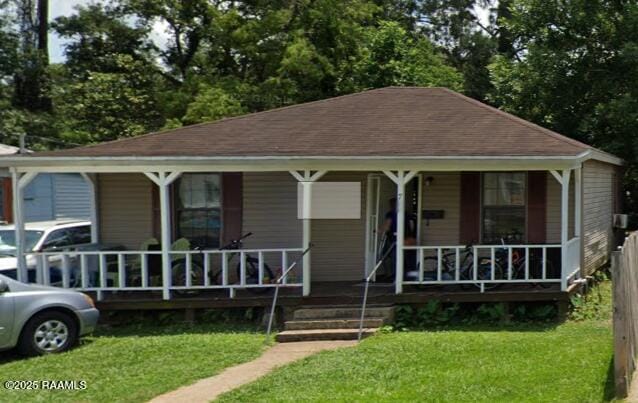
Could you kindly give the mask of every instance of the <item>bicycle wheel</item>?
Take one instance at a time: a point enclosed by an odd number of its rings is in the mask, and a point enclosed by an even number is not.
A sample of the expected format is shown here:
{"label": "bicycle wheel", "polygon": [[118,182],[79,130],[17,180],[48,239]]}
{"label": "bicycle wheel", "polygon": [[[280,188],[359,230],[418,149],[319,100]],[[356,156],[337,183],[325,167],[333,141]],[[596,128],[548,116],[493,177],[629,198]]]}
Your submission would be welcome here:
{"label": "bicycle wheel", "polygon": [[[462,280],[481,280],[488,281],[492,280],[492,261],[484,261],[478,264],[476,276],[475,278],[474,273],[473,266],[469,266],[462,270],[461,275]],[[499,280],[503,279],[503,271],[501,266],[498,262],[494,262],[494,280]],[[502,286],[499,283],[483,283],[483,290],[492,290]],[[481,283],[474,283],[474,287],[481,288]]]}
{"label": "bicycle wheel", "polygon": [[[249,285],[259,284],[259,276],[258,259],[247,256],[245,268],[246,272],[246,284]],[[264,268],[263,273],[265,277],[263,280],[262,284],[271,284],[275,282],[275,277],[272,271],[268,265],[264,263]],[[270,287],[247,287],[247,290],[256,294],[262,294],[267,293],[270,289]],[[241,263],[238,263],[236,269],[238,278],[241,279]]]}
{"label": "bicycle wheel", "polygon": [[423,277],[424,281],[453,281],[455,277],[453,271],[448,266],[445,261],[441,261],[441,278],[438,278],[438,258],[433,256],[429,256],[424,258],[423,263]]}
{"label": "bicycle wheel", "polygon": [[[186,281],[186,273],[187,269],[186,264],[186,259],[178,259],[173,263],[172,268],[172,285],[179,286],[186,286],[187,282]],[[200,286],[204,285],[204,268],[198,263],[192,260],[191,265],[191,270],[190,275],[191,285],[196,286]]]}

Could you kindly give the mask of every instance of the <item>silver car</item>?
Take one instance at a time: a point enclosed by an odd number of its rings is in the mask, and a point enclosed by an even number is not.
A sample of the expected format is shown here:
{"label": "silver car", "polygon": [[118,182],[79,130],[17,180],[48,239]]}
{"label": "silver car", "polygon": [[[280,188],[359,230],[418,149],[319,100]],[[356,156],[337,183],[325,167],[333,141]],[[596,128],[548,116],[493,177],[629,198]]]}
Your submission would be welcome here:
{"label": "silver car", "polygon": [[68,350],[76,344],[80,337],[93,331],[98,321],[99,311],[95,308],[93,300],[87,295],[74,291],[50,287],[20,283],[0,274],[0,351],[16,347],[20,353],[31,356],[62,352]]}

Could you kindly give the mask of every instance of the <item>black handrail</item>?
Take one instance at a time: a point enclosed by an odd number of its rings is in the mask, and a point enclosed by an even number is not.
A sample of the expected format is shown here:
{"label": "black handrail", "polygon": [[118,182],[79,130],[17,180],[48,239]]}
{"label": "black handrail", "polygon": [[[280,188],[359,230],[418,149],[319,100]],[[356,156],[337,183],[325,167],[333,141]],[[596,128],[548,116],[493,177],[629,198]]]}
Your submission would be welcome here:
{"label": "black handrail", "polygon": [[279,290],[281,283],[292,269],[297,265],[310,250],[314,246],[311,242],[307,248],[303,251],[301,255],[297,257],[289,267],[285,269],[279,277],[275,282],[275,291],[271,308],[267,330],[267,334],[266,341],[268,341],[271,333],[273,320],[278,297]]}
{"label": "black handrail", "polygon": [[[359,328],[358,337],[358,341],[361,341],[363,330],[363,324],[365,315],[365,311],[367,300],[369,285],[370,281],[376,272],[395,247],[397,242],[394,242],[383,255],[379,261],[376,264],[374,268],[365,279],[366,282],[364,291]],[[402,279],[395,279],[395,281],[402,281]]]}

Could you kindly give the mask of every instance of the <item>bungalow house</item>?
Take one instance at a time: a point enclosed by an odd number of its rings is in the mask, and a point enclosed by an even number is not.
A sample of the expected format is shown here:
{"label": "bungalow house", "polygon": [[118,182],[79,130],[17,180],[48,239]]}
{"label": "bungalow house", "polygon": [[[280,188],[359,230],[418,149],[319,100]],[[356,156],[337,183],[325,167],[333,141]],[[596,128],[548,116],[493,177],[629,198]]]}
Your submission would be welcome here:
{"label": "bungalow house", "polygon": [[[106,251],[54,251],[38,253],[39,271],[49,265],[53,255],[63,254],[62,268],[81,272],[76,288],[97,292],[105,300],[126,291],[157,295],[166,300],[196,291],[200,297],[215,290],[226,299],[274,287],[274,279],[292,266],[282,285],[306,303],[319,293],[338,289],[358,297],[361,289],[341,286],[358,284],[370,274],[376,277],[387,298],[444,291],[447,296],[466,293],[504,298],[505,290],[525,298],[546,293],[565,295],[606,261],[613,246],[613,215],[618,212],[621,159],[444,88],[389,87],[78,148],[7,158],[18,186],[17,198],[29,182],[42,173],[83,173],[94,181],[99,243],[120,246]],[[231,248],[219,249],[246,233],[253,233]],[[23,221],[18,217],[18,240],[23,236]]]}

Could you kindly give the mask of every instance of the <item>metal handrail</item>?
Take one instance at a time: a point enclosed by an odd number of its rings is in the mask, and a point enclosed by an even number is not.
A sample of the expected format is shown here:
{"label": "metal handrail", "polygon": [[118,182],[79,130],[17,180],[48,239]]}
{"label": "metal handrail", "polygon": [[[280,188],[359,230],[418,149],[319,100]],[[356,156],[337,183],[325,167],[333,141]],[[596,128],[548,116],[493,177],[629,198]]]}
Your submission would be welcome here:
{"label": "metal handrail", "polygon": [[[395,247],[397,242],[394,242],[388,249],[377,263],[374,268],[365,279],[366,283],[365,285],[362,305],[358,336],[358,341],[361,341],[362,337],[363,329],[363,325],[365,314],[365,308],[366,308],[368,292],[370,280],[372,279],[376,272],[380,267]],[[400,281],[397,278],[396,281]]]}
{"label": "metal handrail", "polygon": [[274,315],[278,297],[279,289],[282,282],[286,277],[291,270],[295,267],[310,250],[314,245],[309,243],[309,246],[304,250],[300,256],[299,255],[288,268],[282,272],[281,276],[275,281],[275,291],[271,308],[270,313],[267,330],[267,334],[266,341],[268,341],[270,337]]}

